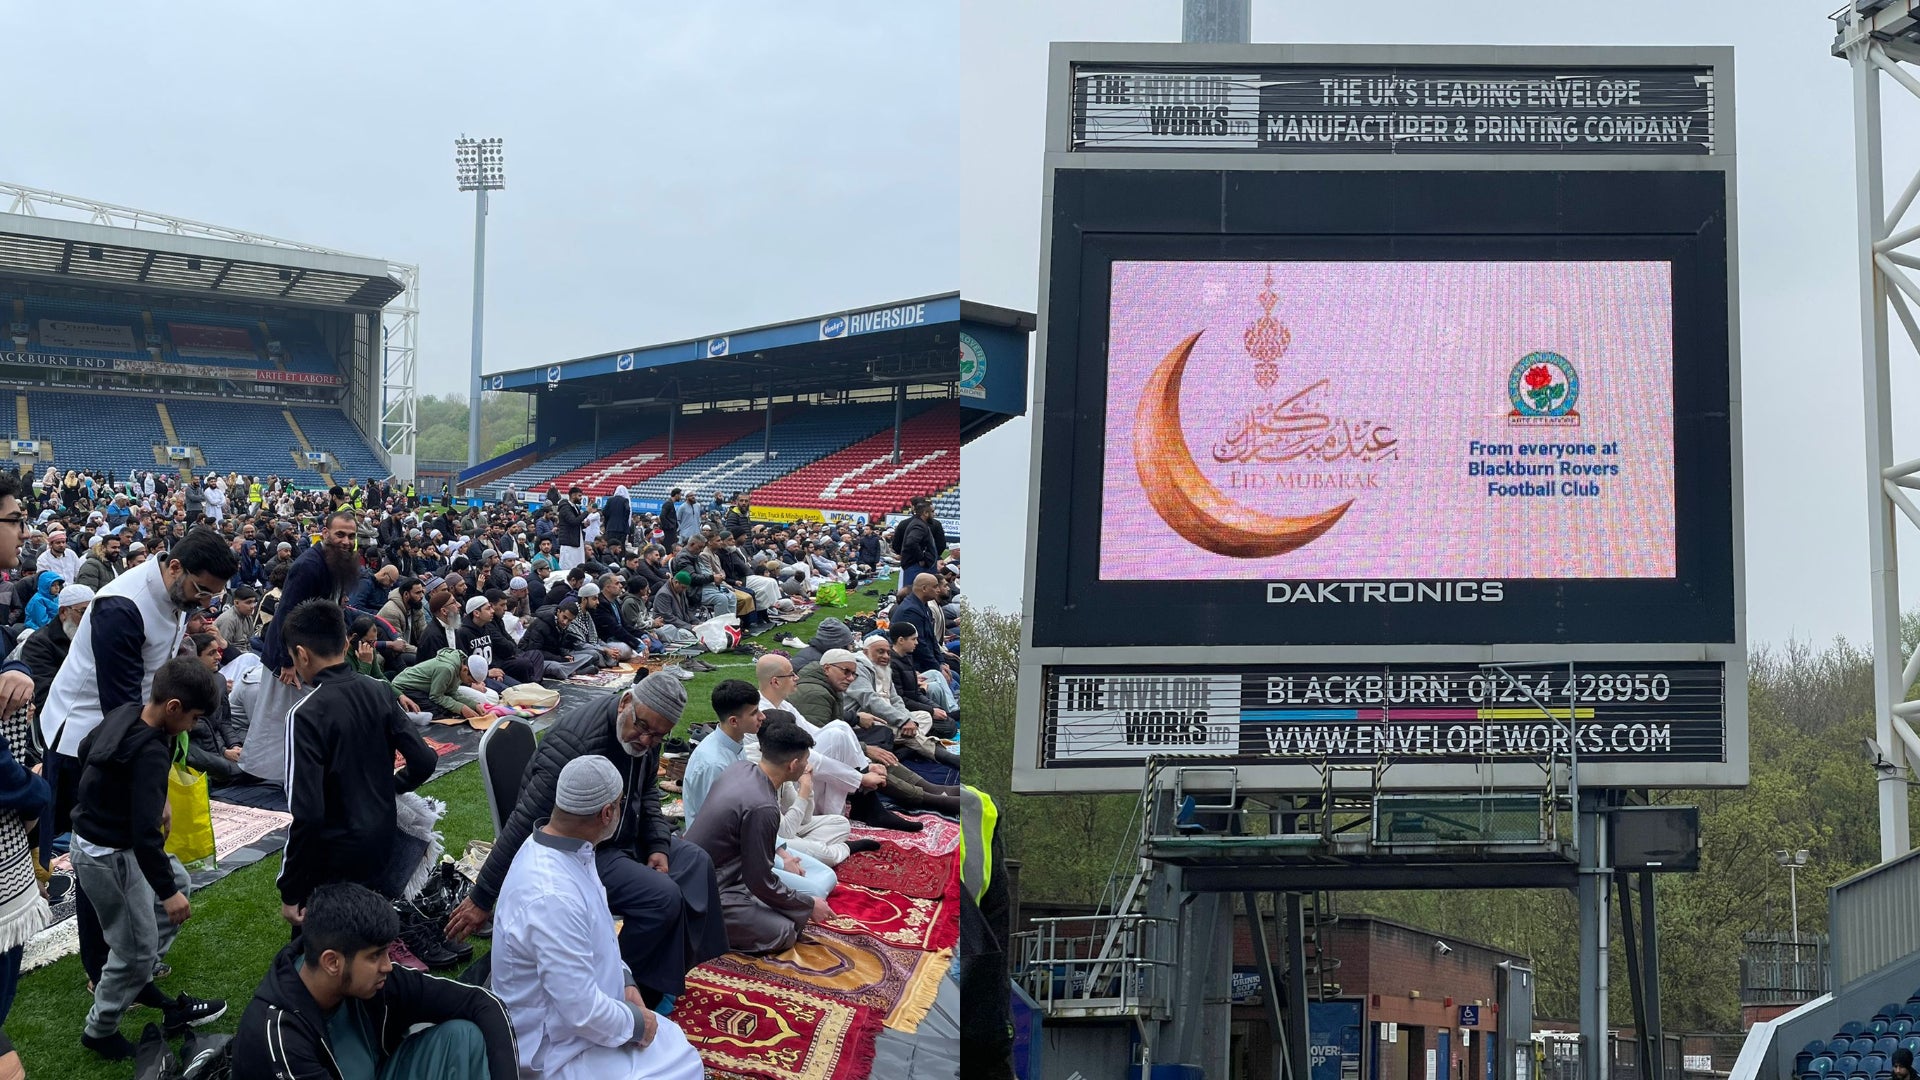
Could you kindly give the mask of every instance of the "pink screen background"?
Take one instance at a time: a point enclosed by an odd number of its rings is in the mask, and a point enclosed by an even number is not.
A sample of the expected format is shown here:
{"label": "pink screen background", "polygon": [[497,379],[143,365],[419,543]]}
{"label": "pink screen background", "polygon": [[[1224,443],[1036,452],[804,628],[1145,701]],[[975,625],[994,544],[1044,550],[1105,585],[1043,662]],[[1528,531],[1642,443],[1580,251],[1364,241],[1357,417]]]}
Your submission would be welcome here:
{"label": "pink screen background", "polygon": [[[1205,262],[1118,262],[1113,265],[1100,574],[1102,580],[1671,578],[1675,573],[1672,380],[1671,266],[1664,262]],[[1272,515],[1319,513],[1353,497],[1345,517],[1318,540],[1285,554],[1250,559],[1218,555],[1185,538],[1198,522],[1169,526],[1149,503],[1134,464],[1133,436],[1141,390],[1166,354],[1194,331],[1202,331],[1181,382],[1181,428],[1199,471],[1229,500]],[[1214,454],[1257,405],[1275,406],[1324,378],[1312,409],[1359,433],[1387,428],[1395,455],[1371,462],[1250,464],[1216,462]],[[1618,454],[1566,460],[1619,465],[1618,477],[1493,477],[1501,484],[1552,482],[1553,497],[1488,496],[1489,477],[1469,476],[1470,440],[1491,444],[1616,443]],[[1577,370],[1579,427],[1529,427],[1510,424],[1509,378],[1522,356],[1538,351],[1558,352]],[[1243,335],[1261,314],[1259,295],[1271,271],[1275,318],[1292,337],[1270,390],[1260,387]],[[1273,485],[1298,473],[1344,474],[1354,487],[1300,490]],[[1559,495],[1562,480],[1596,481],[1599,496]],[[1548,463],[1554,459],[1512,456],[1476,460]]]}

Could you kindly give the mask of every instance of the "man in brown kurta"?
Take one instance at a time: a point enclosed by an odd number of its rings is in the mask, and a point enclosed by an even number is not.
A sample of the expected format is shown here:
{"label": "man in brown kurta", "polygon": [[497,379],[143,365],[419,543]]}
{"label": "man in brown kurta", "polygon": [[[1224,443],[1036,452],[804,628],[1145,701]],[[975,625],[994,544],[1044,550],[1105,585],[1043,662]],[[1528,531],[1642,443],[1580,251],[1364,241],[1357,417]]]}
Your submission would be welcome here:
{"label": "man in brown kurta", "polygon": [[790,720],[778,719],[763,725],[759,734],[760,759],[757,763],[743,760],[728,766],[714,783],[686,839],[706,851],[714,864],[729,947],[743,953],[774,953],[790,948],[809,919],[829,919],[832,913],[825,901],[799,894],[782,882],[773,871],[780,816],[779,785],[796,780],[805,770],[813,738]]}

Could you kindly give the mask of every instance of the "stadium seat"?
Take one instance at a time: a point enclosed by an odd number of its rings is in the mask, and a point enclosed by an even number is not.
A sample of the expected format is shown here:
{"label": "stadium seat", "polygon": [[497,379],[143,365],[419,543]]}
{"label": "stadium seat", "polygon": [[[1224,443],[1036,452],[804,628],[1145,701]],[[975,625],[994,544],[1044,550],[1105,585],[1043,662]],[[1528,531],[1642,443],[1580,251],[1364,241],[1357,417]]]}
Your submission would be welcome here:
{"label": "stadium seat", "polygon": [[750,503],[759,506],[835,509],[877,516],[901,510],[913,497],[933,494],[956,486],[959,481],[958,404],[946,401],[908,420],[901,429],[901,463],[892,463],[893,437],[888,430],[822,458],[750,493]]}
{"label": "stadium seat", "polygon": [[[1849,1043],[1848,1052],[1857,1057],[1863,1058],[1874,1052],[1875,1039],[1868,1035],[1862,1034],[1856,1034]],[[1863,1032],[1866,1026],[1862,1023]]]}
{"label": "stadium seat", "polygon": [[1913,1027],[1913,1020],[1903,1015],[1897,1017],[1890,1023],[1888,1034],[1897,1040],[1911,1032]]}
{"label": "stadium seat", "polygon": [[1878,1054],[1874,1054],[1862,1058],[1858,1067],[1861,1072],[1871,1075],[1890,1070],[1888,1058]]}
{"label": "stadium seat", "polygon": [[1814,1075],[1824,1078],[1833,1072],[1835,1065],[1835,1059],[1830,1056],[1823,1054],[1815,1057],[1809,1062],[1808,1071]]}
{"label": "stadium seat", "polygon": [[1882,1056],[1890,1056],[1898,1045],[1898,1039],[1890,1035],[1886,1035],[1876,1039],[1872,1048],[1874,1054]]}
{"label": "stadium seat", "polygon": [[1839,1034],[1851,1038],[1856,1037],[1865,1030],[1865,1023],[1858,1020],[1851,1020],[1842,1025]]}
{"label": "stadium seat", "polygon": [[1836,1059],[1834,1068],[1836,1072],[1850,1076],[1858,1070],[1859,1062],[1859,1056],[1847,1052]]}

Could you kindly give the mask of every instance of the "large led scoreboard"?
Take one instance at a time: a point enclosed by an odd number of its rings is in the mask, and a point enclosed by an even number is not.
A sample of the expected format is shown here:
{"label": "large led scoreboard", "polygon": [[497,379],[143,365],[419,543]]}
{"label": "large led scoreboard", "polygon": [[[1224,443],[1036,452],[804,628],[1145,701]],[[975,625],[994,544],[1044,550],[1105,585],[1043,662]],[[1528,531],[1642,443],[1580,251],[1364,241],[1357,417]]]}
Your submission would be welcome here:
{"label": "large led scoreboard", "polygon": [[1747,781],[1730,50],[1707,48],[1430,48],[1056,44],[1051,58],[1031,509],[1014,785],[1021,791],[1135,791],[1150,754],[1239,766],[1242,787],[1313,790],[1325,764],[1384,764],[1388,787],[1421,790],[1539,787],[1542,763],[1578,761],[1582,786],[1685,787],[1741,785]]}

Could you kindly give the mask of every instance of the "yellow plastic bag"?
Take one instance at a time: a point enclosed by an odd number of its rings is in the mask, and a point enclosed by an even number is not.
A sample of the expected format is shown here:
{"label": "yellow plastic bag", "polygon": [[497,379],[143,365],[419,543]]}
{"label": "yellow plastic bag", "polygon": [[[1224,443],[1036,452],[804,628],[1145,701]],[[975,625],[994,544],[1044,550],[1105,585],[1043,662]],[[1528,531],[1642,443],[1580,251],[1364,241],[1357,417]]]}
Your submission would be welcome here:
{"label": "yellow plastic bag", "polygon": [[198,864],[208,867],[214,866],[216,851],[213,827],[211,819],[209,786],[205,773],[176,764],[169,773],[168,803],[171,814],[171,829],[164,848],[191,869]]}

